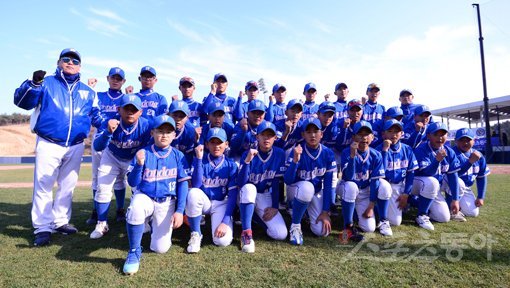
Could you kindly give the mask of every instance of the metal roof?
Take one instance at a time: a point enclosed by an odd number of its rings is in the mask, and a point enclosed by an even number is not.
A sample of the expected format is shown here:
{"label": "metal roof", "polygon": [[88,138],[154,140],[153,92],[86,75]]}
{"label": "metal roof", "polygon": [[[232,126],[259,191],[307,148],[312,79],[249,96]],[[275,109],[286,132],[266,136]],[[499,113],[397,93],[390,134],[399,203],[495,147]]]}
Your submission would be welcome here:
{"label": "metal roof", "polygon": [[[444,108],[433,110],[431,111],[432,115],[436,116],[468,122],[470,118],[472,122],[477,122],[481,121],[484,106],[482,101],[475,101],[477,102],[468,103]],[[499,113],[499,119],[502,120],[510,119],[510,95],[489,99],[489,121],[495,121],[498,119],[497,116]]]}

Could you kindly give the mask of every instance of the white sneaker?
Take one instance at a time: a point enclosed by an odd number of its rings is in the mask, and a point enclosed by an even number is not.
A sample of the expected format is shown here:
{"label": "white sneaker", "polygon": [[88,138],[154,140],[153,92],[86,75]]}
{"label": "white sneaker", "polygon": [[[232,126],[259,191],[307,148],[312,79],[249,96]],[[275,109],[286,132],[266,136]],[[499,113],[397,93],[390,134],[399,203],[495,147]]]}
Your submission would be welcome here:
{"label": "white sneaker", "polygon": [[291,244],[294,245],[303,245],[303,237],[301,228],[301,224],[291,224],[290,232],[290,236],[289,239]]}
{"label": "white sneaker", "polygon": [[456,214],[451,214],[451,218],[449,218],[453,221],[460,222],[465,222],[467,221],[464,214],[460,211]]}
{"label": "white sneaker", "polygon": [[109,230],[108,223],[105,221],[98,221],[93,232],[90,234],[90,238],[93,239],[98,239],[104,236]]}
{"label": "white sneaker", "polygon": [[391,236],[393,235],[392,230],[390,224],[388,220],[383,220],[385,221],[380,221],[380,222],[378,226],[379,232],[384,236]]}
{"label": "white sneaker", "polygon": [[434,230],[434,226],[433,225],[430,221],[430,220],[429,216],[425,215],[419,215],[416,219],[416,223],[421,227],[428,230]]}
{"label": "white sneaker", "polygon": [[252,232],[251,229],[247,229],[249,230],[244,230],[241,235],[241,246],[242,252],[249,253],[254,253],[255,251],[255,244],[252,236]]}
{"label": "white sneaker", "polygon": [[189,239],[187,250],[188,253],[197,253],[200,251],[201,245],[202,235],[201,235],[197,232],[191,232],[190,241]]}

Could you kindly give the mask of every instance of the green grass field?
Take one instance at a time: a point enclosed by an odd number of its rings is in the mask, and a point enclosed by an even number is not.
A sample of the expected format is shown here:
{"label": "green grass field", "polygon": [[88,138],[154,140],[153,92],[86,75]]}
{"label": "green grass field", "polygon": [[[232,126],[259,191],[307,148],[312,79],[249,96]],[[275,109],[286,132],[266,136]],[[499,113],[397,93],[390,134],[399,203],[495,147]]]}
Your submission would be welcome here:
{"label": "green grass field", "polygon": [[[384,238],[378,234],[365,234],[368,240],[356,246],[345,246],[338,243],[340,219],[334,219],[334,234],[326,238],[315,238],[304,224],[304,246],[296,247],[284,242],[271,241],[259,227],[254,229],[256,252],[251,255],[241,253],[239,246],[240,226],[235,227],[235,239],[231,246],[224,248],[215,247],[212,243],[210,229],[205,229],[201,253],[194,255],[185,254],[185,250],[189,236],[189,230],[186,226],[174,231],[172,247],[168,253],[160,255],[148,251],[149,237],[145,234],[142,245],[146,248],[139,273],[130,277],[122,275],[122,268],[128,248],[124,225],[110,221],[110,233],[98,240],[91,240],[88,235],[93,227],[89,227],[84,223],[91,210],[91,192],[85,188],[80,188],[75,191],[72,222],[81,231],[76,235],[68,236],[53,234],[50,247],[34,248],[30,214],[32,191],[28,189],[0,189],[0,287],[71,287],[119,286],[224,287],[311,287],[365,287],[369,286],[438,287],[508,287],[510,282],[510,215],[508,175],[490,175],[486,203],[478,218],[469,218],[467,223],[456,223],[436,224],[433,232],[418,229],[413,220],[416,212],[412,210],[406,217],[402,226],[392,228],[395,235],[391,238]],[[23,169],[0,174],[0,182],[31,181],[32,169]],[[90,167],[83,167],[81,179],[90,173]]]}

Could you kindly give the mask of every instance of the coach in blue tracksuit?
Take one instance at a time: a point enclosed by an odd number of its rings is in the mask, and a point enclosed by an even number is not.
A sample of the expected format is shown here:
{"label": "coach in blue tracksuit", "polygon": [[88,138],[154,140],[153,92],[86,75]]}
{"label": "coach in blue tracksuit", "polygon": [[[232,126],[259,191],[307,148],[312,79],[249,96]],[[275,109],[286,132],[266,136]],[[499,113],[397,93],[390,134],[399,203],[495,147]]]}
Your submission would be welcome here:
{"label": "coach in blue tracksuit", "polygon": [[[52,231],[67,234],[75,234],[78,230],[70,225],[72,199],[73,191],[77,182],[84,148],[83,141],[89,134],[91,123],[98,128],[102,120],[97,103],[97,96],[93,89],[80,81],[81,56],[76,50],[67,48],[60,53],[55,74],[44,78],[46,72],[41,70],[35,71],[31,80],[24,81],[14,94],[14,103],[19,107],[26,110],[36,109],[32,116],[31,127],[37,135],[36,156],[34,175],[33,204],[31,213],[35,236],[34,246],[41,246],[49,244]],[[56,181],[58,185],[54,200],[52,189]]]}

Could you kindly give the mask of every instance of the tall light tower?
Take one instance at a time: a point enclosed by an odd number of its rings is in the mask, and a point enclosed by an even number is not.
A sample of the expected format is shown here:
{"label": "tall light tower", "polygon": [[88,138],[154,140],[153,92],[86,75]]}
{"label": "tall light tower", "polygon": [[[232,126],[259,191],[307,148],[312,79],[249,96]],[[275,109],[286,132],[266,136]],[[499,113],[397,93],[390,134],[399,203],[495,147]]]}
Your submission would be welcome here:
{"label": "tall light tower", "polygon": [[487,94],[486,76],[485,69],[484,51],[483,42],[482,29],[481,25],[480,12],[479,4],[472,4],[472,6],[476,7],[477,11],[478,24],[481,61],[482,75],[483,87],[484,99],[483,97],[484,107],[484,115],[486,134],[485,156],[488,162],[492,156],[492,150],[490,129],[489,112],[489,100]]}

